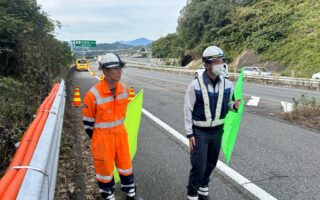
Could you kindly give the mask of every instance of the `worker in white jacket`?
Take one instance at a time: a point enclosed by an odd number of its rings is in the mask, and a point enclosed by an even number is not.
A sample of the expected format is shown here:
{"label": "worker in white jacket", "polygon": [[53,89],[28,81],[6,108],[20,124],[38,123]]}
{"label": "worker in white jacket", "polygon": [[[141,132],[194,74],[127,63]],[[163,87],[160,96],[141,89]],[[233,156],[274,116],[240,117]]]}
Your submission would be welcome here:
{"label": "worker in white jacket", "polygon": [[233,84],[223,76],[224,71],[225,59],[223,51],[218,46],[209,46],[204,50],[202,59],[206,71],[191,82],[188,87],[185,95],[184,110],[184,117],[186,134],[189,139],[190,153],[190,158],[192,167],[190,171],[189,179],[187,189],[187,199],[193,200],[204,199],[204,200],[209,199],[209,195],[208,184],[210,180],[210,176],[217,163],[220,149],[223,130],[224,119],[228,111],[232,109],[237,110],[240,104],[240,100],[233,101]]}

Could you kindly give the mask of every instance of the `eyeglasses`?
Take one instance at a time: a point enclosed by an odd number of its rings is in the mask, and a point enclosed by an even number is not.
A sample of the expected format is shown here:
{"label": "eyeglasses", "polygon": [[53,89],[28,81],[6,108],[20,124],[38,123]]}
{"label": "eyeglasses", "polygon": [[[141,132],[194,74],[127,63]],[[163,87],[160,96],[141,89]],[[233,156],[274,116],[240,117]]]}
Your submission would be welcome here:
{"label": "eyeglasses", "polygon": [[214,64],[221,64],[225,62],[225,59],[223,58],[216,58],[218,59],[213,59],[212,62]]}
{"label": "eyeglasses", "polygon": [[223,58],[216,58],[209,61],[206,61],[206,63],[211,64],[209,63],[217,64],[221,64],[226,62],[226,59],[222,57]]}

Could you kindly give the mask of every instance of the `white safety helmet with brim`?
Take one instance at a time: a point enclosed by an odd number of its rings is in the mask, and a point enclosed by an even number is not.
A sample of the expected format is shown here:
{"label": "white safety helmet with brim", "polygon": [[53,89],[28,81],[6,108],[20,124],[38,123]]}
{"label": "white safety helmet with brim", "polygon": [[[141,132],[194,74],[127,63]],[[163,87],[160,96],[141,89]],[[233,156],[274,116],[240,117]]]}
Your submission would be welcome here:
{"label": "white safety helmet with brim", "polygon": [[108,53],[100,57],[99,62],[99,70],[105,69],[108,68],[114,68],[118,67],[122,68],[126,66],[125,65],[126,63],[122,61],[120,57],[117,54],[113,53]]}
{"label": "white safety helmet with brim", "polygon": [[225,59],[225,56],[223,50],[216,46],[211,46],[207,47],[203,52],[202,59],[203,62],[208,63],[209,63],[215,60],[216,59],[221,59],[219,58]]}
{"label": "white safety helmet with brim", "polygon": [[223,50],[216,46],[210,46],[206,48],[203,53],[202,60],[203,62],[208,64],[213,63],[215,67],[214,66],[211,70],[214,74],[218,75],[222,75],[224,77],[228,77],[228,71],[227,60],[225,56]]}

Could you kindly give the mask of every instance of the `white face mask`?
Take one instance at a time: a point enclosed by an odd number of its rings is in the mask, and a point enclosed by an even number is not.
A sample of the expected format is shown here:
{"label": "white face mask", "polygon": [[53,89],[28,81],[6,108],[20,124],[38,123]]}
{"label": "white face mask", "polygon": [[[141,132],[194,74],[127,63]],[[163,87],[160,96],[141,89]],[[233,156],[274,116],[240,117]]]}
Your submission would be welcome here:
{"label": "white face mask", "polygon": [[212,71],[215,75],[220,76],[218,75],[223,75],[225,72],[224,64],[221,64],[217,65],[213,65],[212,67]]}

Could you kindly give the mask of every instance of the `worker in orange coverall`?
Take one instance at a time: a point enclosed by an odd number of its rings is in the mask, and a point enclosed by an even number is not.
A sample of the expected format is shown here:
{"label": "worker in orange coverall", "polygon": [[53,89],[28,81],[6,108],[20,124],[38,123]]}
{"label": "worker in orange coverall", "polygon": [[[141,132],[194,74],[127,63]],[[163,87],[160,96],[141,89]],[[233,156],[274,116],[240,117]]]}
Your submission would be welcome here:
{"label": "worker in orange coverall", "polygon": [[118,55],[113,53],[108,53],[100,57],[99,62],[99,70],[103,71],[105,78],[93,87],[85,94],[83,108],[83,118],[84,128],[86,132],[92,140],[91,148],[93,156],[95,171],[101,195],[103,199],[114,200],[115,185],[113,176],[114,162],[120,175],[121,185],[121,190],[126,193],[126,199],[142,199],[136,195],[136,188],[134,180],[133,168],[130,157],[127,132],[124,123],[128,102],[129,92],[129,88],[124,84],[119,81],[122,73],[122,69],[125,65]]}

